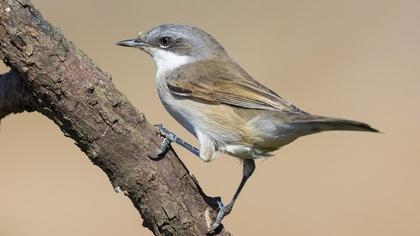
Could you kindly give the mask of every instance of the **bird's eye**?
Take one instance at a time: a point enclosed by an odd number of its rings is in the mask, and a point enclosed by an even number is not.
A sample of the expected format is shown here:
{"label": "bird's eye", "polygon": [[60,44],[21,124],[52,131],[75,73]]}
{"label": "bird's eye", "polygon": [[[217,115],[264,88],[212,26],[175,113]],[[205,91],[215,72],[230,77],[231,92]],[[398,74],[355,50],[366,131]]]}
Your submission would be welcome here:
{"label": "bird's eye", "polygon": [[162,48],[166,48],[170,47],[173,43],[173,39],[170,37],[164,36],[166,37],[163,37],[159,38],[159,46]]}

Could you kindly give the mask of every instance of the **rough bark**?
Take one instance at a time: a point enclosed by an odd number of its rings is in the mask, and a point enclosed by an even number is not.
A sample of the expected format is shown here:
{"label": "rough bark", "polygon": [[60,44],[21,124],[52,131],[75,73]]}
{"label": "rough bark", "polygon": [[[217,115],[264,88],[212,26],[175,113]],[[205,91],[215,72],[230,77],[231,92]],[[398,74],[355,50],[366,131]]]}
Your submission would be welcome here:
{"label": "rough bark", "polygon": [[[167,153],[165,158],[156,161],[149,158],[150,154],[156,149],[162,140],[142,113],[138,112],[129,102],[124,95],[115,88],[109,75],[105,73],[77,47],[66,39],[60,31],[47,22],[28,0],[0,0],[0,58],[15,71],[0,77],[0,119],[8,114],[25,110],[34,110],[42,113],[55,122],[61,129],[65,135],[75,140],[77,146],[98,166],[107,174],[114,187],[120,190],[129,197],[144,219],[143,225],[150,229],[155,235],[204,235],[207,231],[206,211],[214,220],[216,204],[213,199],[205,195],[196,181],[172,150]],[[220,235],[231,235],[226,231],[221,229]]]}

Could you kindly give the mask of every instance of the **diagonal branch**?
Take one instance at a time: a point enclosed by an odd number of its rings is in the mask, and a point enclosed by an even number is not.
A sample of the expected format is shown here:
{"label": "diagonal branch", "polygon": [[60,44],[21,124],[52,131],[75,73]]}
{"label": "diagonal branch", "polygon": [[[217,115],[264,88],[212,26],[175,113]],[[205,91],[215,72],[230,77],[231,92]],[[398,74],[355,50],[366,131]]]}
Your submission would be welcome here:
{"label": "diagonal branch", "polygon": [[[133,107],[124,95],[115,88],[109,76],[101,70],[80,50],[66,39],[60,31],[47,22],[28,0],[0,0],[0,58],[10,67],[19,73],[20,80],[13,71],[6,77],[0,78],[0,88],[13,88],[4,94],[0,93],[0,101],[6,105],[0,105],[0,115],[27,110],[35,110],[41,112],[56,123],[67,137],[72,138],[93,163],[101,168],[108,176],[114,187],[124,192],[131,200],[142,216],[144,221],[143,225],[149,228],[156,235],[204,235],[207,231],[207,217],[215,217],[215,201],[204,194],[197,183],[173,151],[168,152],[165,157],[159,161],[152,160],[147,156],[156,149],[161,140],[145,117]],[[222,230],[219,235],[230,235],[227,231]],[[26,98],[26,93],[31,95]]]}

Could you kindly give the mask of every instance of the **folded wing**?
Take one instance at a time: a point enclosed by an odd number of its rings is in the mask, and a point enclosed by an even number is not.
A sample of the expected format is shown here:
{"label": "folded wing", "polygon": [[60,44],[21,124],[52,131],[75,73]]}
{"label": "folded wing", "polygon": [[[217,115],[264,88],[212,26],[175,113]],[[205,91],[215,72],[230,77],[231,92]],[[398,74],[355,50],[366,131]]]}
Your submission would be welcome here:
{"label": "folded wing", "polygon": [[167,80],[167,85],[172,94],[183,98],[195,100],[199,102],[215,104],[225,104],[238,107],[252,109],[275,110],[286,112],[301,113],[305,113],[300,110],[268,88],[259,83],[250,76],[238,65],[232,61],[220,60],[208,60],[204,61],[200,61],[184,65],[171,74],[172,77]]}

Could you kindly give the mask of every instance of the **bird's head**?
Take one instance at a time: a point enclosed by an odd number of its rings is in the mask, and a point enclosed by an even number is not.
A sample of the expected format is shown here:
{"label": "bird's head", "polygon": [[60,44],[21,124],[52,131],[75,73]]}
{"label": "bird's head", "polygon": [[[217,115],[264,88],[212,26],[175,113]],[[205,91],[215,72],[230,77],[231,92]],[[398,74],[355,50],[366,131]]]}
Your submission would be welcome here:
{"label": "bird's head", "polygon": [[151,55],[159,69],[167,68],[166,69],[174,68],[180,65],[195,61],[209,59],[224,57],[228,57],[223,47],[210,35],[204,31],[195,27],[187,25],[168,24],[164,24],[151,29],[145,33],[139,33],[138,38],[125,40],[118,42],[117,45],[141,49]]}

